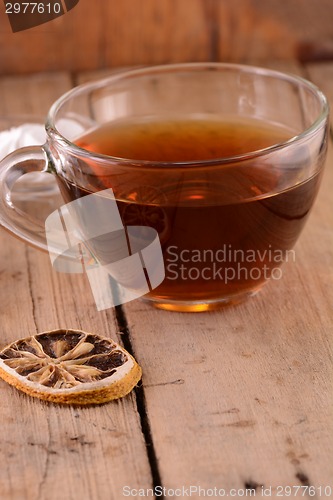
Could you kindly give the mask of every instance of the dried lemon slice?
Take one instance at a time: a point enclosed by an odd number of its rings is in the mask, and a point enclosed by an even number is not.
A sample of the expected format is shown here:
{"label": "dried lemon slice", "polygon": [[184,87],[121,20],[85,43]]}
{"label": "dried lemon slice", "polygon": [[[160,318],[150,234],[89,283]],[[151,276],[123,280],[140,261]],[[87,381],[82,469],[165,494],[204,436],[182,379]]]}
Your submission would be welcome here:
{"label": "dried lemon slice", "polygon": [[0,377],[18,389],[34,397],[54,402],[79,405],[102,403],[122,397],[129,393],[141,378],[141,368],[130,354],[112,340],[90,333],[74,330],[54,330],[18,340],[5,347],[0,353]]}

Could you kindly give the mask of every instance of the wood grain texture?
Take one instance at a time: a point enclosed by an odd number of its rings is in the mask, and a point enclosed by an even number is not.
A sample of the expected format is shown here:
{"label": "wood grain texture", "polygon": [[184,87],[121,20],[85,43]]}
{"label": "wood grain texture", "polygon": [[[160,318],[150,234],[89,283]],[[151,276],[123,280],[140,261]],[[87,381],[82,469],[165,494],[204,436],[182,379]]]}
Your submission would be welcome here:
{"label": "wood grain texture", "polygon": [[[125,484],[149,487],[151,483],[151,475],[146,453],[146,448],[134,393],[123,399],[100,407],[80,408],[71,408],[49,404],[30,398],[0,380],[2,434],[0,440],[0,495],[2,500],[45,499],[106,499],[117,500],[122,497],[122,489]],[[77,328],[107,336],[121,342],[115,317],[112,311],[97,313],[87,280],[83,275],[69,276],[55,273],[46,254],[27,246],[1,229],[0,234],[0,284],[1,348],[13,340],[38,332],[60,328]],[[69,75],[61,75],[27,77],[23,79],[0,79],[0,88],[7,94],[2,113],[10,111],[44,113],[54,99],[72,84]]]}
{"label": "wood grain texture", "polygon": [[[143,424],[134,393],[121,401],[94,408],[64,408],[29,398],[0,381],[1,401],[0,416],[3,427],[0,450],[0,480],[1,500],[41,499],[58,500],[61,486],[61,499],[118,500],[122,497],[122,487],[149,488],[154,480],[169,488],[193,485],[209,488],[244,488],[250,484],[270,486],[310,484],[323,486],[331,484],[333,473],[333,327],[332,263],[333,259],[332,228],[333,155],[330,150],[324,178],[315,207],[296,247],[296,260],[284,266],[282,280],[269,283],[256,297],[241,305],[216,312],[193,315],[158,311],[137,300],[124,308],[127,317],[117,320],[112,310],[97,312],[85,277],[56,274],[52,269],[47,255],[26,246],[1,229],[0,236],[0,282],[1,346],[21,336],[58,327],[78,328],[99,333],[120,340],[125,336],[117,333],[120,326],[127,335],[143,371],[144,397],[139,402],[148,410]],[[74,82],[67,73],[0,80],[0,88],[6,97],[0,103],[0,113],[21,112],[44,113],[54,99]],[[310,65],[304,68],[292,61],[286,64],[270,61],[263,65],[310,76],[328,94],[333,105],[331,65]],[[76,82],[98,77],[98,73],[75,76]],[[146,442],[157,457],[147,455]],[[145,426],[145,441],[141,425]]]}
{"label": "wood grain texture", "polygon": [[273,58],[290,59],[297,58],[304,61],[333,59],[332,25],[333,7],[331,0],[290,0],[283,2],[276,0],[198,0],[146,0],[142,3],[135,0],[80,0],[79,4],[67,14],[46,24],[22,32],[12,33],[4,8],[4,3],[0,3],[0,74],[63,70],[76,71],[99,69],[127,65],[162,64],[172,62],[215,60],[246,62],[252,57],[264,60]]}
{"label": "wood grain texture", "polygon": [[[333,313],[332,274],[333,250],[332,239],[333,219],[331,195],[333,187],[332,152],[330,152],[323,182],[317,202],[295,250],[295,262],[291,261],[284,266],[282,280],[269,283],[256,297],[239,306],[227,308],[219,312],[194,315],[157,311],[141,302],[133,302],[125,306],[125,310],[135,352],[143,367],[148,412],[162,481],[166,487],[173,488],[183,485],[199,484],[203,487],[244,488],[250,483],[273,487],[273,499],[278,485],[330,485],[333,474],[333,369],[332,363]],[[287,70],[300,71],[300,66],[288,64]],[[317,85],[325,84],[317,72]]]}
{"label": "wood grain texture", "polygon": [[0,115],[4,116],[27,115],[40,116],[42,117],[46,115],[52,103],[72,86],[72,81],[70,75],[64,72],[60,73],[42,73],[26,76],[4,76],[0,78]]}

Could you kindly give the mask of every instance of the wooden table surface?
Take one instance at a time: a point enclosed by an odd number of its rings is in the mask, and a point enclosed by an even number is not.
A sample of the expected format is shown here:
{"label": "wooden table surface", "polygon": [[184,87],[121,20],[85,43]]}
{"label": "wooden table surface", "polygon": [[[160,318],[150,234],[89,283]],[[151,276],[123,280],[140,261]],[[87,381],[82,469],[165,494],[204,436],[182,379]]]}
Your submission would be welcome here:
{"label": "wooden table surface", "polygon": [[[0,500],[46,499],[119,500],[131,490],[165,486],[165,498],[174,498],[172,489],[186,487],[223,488],[237,499],[246,495],[246,488],[254,488],[260,498],[263,484],[271,498],[283,497],[279,486],[314,486],[317,490],[294,489],[291,496],[309,497],[314,490],[317,498],[325,497],[325,487],[331,486],[333,499],[333,372],[332,361],[333,289],[332,285],[333,241],[333,155],[329,152],[325,175],[314,209],[296,247],[296,262],[285,264],[283,280],[269,283],[256,297],[241,305],[210,313],[192,314],[173,313],[156,310],[137,300],[118,310],[96,311],[86,276],[59,274],[53,271],[48,256],[0,230],[0,277],[1,347],[17,338],[56,328],[76,328],[94,332],[116,339],[132,351],[143,369],[143,384],[124,399],[98,407],[79,408],[56,406],[31,398],[0,381],[2,431],[0,445]],[[62,72],[18,77],[0,77],[0,116],[20,113],[45,114],[51,103],[67,89],[98,74],[74,75]],[[304,75],[321,87],[333,103],[333,63],[306,65],[267,62],[266,65]],[[199,494],[192,491],[192,498],[200,498]]]}

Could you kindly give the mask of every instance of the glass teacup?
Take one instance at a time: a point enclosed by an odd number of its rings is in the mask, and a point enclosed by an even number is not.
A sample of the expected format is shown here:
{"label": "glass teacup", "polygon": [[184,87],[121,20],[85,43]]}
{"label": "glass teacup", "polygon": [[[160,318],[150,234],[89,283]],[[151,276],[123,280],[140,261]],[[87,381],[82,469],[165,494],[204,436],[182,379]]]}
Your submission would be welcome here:
{"label": "glass teacup", "polygon": [[[157,232],[163,255],[165,278],[157,287],[151,286],[147,271],[148,292],[144,298],[162,309],[184,311],[203,311],[238,302],[255,293],[270,279],[280,279],[282,263],[293,256],[292,250],[313,205],[319,186],[326,153],[328,129],[328,106],[325,96],[311,83],[299,77],[250,66],[218,63],[201,63],[152,67],[120,73],[103,80],[82,85],[65,94],[51,107],[46,124],[47,141],[43,146],[20,149],[6,158],[1,164],[1,223],[24,240],[48,250],[41,224],[16,210],[11,194],[15,181],[27,172],[34,171],[50,172],[56,176],[64,201],[69,204],[90,194],[112,189],[123,225],[127,227],[151,227]],[[86,246],[93,259],[105,266],[112,255],[111,241],[106,238],[102,245],[89,241]],[[85,233],[85,223],[82,217],[78,223],[78,231]]]}

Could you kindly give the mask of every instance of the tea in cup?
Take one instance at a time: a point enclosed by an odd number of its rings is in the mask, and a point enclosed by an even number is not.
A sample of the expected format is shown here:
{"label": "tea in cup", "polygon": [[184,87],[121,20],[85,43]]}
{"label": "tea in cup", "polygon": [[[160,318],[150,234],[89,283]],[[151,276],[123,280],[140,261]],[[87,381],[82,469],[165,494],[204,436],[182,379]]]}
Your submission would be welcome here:
{"label": "tea in cup", "polygon": [[[328,106],[325,96],[312,84],[301,78],[266,69],[249,66],[218,63],[196,63],[153,67],[119,73],[106,79],[77,87],[63,96],[51,107],[46,124],[47,140],[44,146],[19,150],[4,161],[1,169],[2,197],[0,218],[3,225],[24,239],[42,248],[47,248],[37,222],[27,226],[23,215],[18,213],[10,202],[10,193],[14,180],[32,169],[51,172],[55,175],[64,200],[67,204],[103,190],[112,189],[124,227],[140,226],[153,228],[158,234],[163,256],[165,275],[164,280],[143,298],[161,309],[181,311],[204,311],[241,301],[257,292],[268,280],[281,278],[281,265],[290,258],[295,258],[293,249],[313,205],[319,186],[326,154],[328,127]],[[97,244],[91,241],[87,248],[96,261],[104,265],[112,258],[111,242],[107,238]],[[74,122],[73,131],[68,130],[68,121]],[[84,221],[80,220],[79,229],[84,232]]]}

